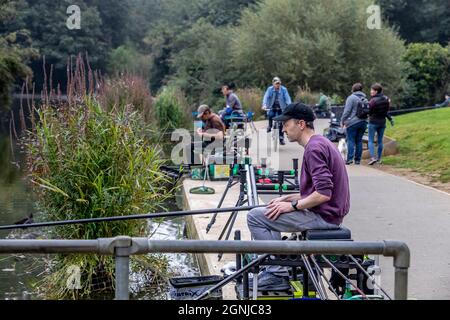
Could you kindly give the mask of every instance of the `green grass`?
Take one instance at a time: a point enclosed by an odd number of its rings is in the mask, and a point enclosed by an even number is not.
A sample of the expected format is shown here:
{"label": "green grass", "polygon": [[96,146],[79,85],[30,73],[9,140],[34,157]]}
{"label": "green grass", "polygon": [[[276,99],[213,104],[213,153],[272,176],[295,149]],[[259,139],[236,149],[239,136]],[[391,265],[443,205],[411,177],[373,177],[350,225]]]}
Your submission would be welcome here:
{"label": "green grass", "polygon": [[450,108],[445,108],[434,110],[421,112],[395,117],[396,126],[387,128],[386,135],[395,139],[399,142],[400,151],[399,155],[384,158],[384,163],[396,167],[411,169],[418,172],[432,177],[433,181],[446,182],[450,182]]}

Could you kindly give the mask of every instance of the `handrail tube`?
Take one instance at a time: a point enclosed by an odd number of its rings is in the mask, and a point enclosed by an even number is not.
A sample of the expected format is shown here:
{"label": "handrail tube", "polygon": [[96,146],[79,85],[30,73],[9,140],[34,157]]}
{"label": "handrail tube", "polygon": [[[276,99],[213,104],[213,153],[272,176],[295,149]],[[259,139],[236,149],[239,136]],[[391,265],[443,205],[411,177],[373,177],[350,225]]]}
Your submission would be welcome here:
{"label": "handrail tube", "polygon": [[349,254],[353,255],[370,254],[389,256],[394,257],[395,276],[394,299],[407,299],[408,271],[410,264],[410,252],[408,247],[404,242],[388,240],[381,242],[314,241],[228,241],[190,240],[153,240],[146,238],[133,238],[125,236],[113,238],[103,238],[95,240],[0,240],[0,254],[9,253],[94,253],[106,255],[115,255],[116,261],[116,288],[120,288],[120,292],[116,292],[116,299],[124,300],[128,299],[128,286],[129,256],[137,254],[158,253],[246,253],[279,254]]}

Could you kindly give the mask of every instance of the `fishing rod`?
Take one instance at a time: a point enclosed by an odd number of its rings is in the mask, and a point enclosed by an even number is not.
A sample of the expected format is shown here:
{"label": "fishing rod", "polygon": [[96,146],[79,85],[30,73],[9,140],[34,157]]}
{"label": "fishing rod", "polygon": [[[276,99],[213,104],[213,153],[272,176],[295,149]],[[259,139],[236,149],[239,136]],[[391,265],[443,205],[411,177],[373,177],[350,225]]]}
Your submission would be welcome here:
{"label": "fishing rod", "polygon": [[0,230],[26,229],[31,228],[51,227],[55,226],[79,224],[103,222],[120,221],[130,220],[149,219],[176,217],[197,215],[213,213],[237,212],[248,211],[257,208],[265,207],[265,205],[259,205],[255,206],[222,208],[195,210],[191,210],[167,212],[162,212],[146,214],[140,214],[124,216],[119,216],[96,218],[72,220],[54,221],[38,223],[33,223],[18,225],[17,224],[0,226]]}
{"label": "fishing rod", "polygon": [[[338,294],[334,288],[331,283],[326,276],[317,262],[317,261],[312,253],[310,256],[310,257],[316,268],[316,269],[322,278],[327,282],[328,286],[328,287],[334,294],[337,298],[339,300],[340,298]],[[324,292],[326,291],[323,287]]]}
{"label": "fishing rod", "polygon": [[349,256],[359,269],[370,279],[372,284],[378,287],[389,300],[393,300],[392,299],[387,293],[375,280],[373,276],[369,274],[355,258],[351,255],[349,255]]}
{"label": "fishing rod", "polygon": [[365,293],[360,290],[357,286],[353,284],[351,280],[347,277],[332,263],[324,256],[326,255],[320,255],[323,260],[342,278],[350,285],[360,294],[362,298],[366,299],[367,297]]}

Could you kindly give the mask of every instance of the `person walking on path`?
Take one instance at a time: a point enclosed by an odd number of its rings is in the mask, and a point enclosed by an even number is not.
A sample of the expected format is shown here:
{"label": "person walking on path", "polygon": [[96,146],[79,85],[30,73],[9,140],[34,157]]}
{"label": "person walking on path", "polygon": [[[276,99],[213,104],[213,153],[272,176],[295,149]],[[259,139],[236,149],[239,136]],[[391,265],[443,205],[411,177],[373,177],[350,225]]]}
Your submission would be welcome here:
{"label": "person walking on path", "polygon": [[352,88],[352,94],[347,98],[343,114],[341,120],[341,126],[346,130],[346,134],[348,149],[348,153],[346,163],[348,165],[355,164],[359,165],[361,161],[363,149],[362,139],[367,128],[367,114],[364,110],[364,108],[368,108],[368,103],[369,103],[363,90],[363,85],[360,83],[355,83]]}
{"label": "person walking on path", "polygon": [[[383,94],[383,87],[377,83],[371,86],[371,99],[369,102],[369,146],[369,150],[371,158],[369,165],[373,165],[378,162],[381,163],[382,154],[384,146],[383,143],[384,134],[386,127],[386,119],[388,115],[390,107],[390,99]],[[375,133],[377,136],[377,141],[378,147],[377,154],[375,154]]]}
{"label": "person walking on path", "polygon": [[[282,86],[280,78],[276,77],[272,81],[272,85],[267,89],[263,99],[262,109],[268,111],[269,125],[267,129],[267,133],[271,132],[273,123],[273,118],[282,114],[283,110],[292,103],[291,98],[286,87]],[[279,136],[280,144],[283,145],[285,144],[284,139],[284,135],[282,126],[280,126],[279,131]]]}
{"label": "person walking on path", "polygon": [[[284,125],[284,130],[290,142],[296,142],[305,148],[300,177],[300,193],[273,199],[266,208],[259,208],[253,209],[248,213],[247,220],[248,227],[254,240],[281,240],[281,232],[300,232],[312,229],[338,229],[350,208],[350,201],[349,180],[344,162],[335,145],[325,137],[319,134],[315,134],[314,127],[315,115],[311,107],[300,103],[296,103],[288,106],[284,111],[281,116],[274,118],[274,121],[282,121]],[[279,266],[268,266],[258,277],[258,286],[260,290],[283,290],[289,287],[287,268]]]}

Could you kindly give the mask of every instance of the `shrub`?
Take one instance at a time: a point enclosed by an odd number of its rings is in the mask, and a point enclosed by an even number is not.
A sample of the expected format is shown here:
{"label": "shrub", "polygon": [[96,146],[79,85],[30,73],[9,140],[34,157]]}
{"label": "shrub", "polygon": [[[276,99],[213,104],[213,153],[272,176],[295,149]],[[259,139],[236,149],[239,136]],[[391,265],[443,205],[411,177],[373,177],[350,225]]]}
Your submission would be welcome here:
{"label": "shrub", "polygon": [[255,113],[254,119],[258,119],[264,114],[262,110],[262,101],[264,96],[264,92],[260,89],[256,88],[248,88],[244,89],[239,89],[235,91],[240,100],[242,104],[245,111],[250,111]]}
{"label": "shrub", "polygon": [[407,50],[403,56],[403,60],[405,64],[403,71],[406,81],[406,91],[403,98],[403,104],[410,107],[414,107],[427,105],[431,105],[442,100],[448,85],[450,85],[450,46],[445,48],[438,44],[420,43],[416,43],[408,46]]}
{"label": "shrub", "polygon": [[[139,111],[127,100],[122,101],[113,108],[103,107],[95,100],[93,91],[87,92],[86,87],[92,88],[96,85],[84,82],[84,66],[81,58],[78,58],[75,72],[70,71],[68,86],[68,102],[56,105],[45,95],[43,105],[38,109],[33,109],[32,129],[26,132],[20,139],[25,154],[28,173],[37,195],[37,204],[43,220],[54,221],[115,216],[162,211],[165,203],[172,194],[167,178],[161,171],[160,148],[156,145],[151,145],[146,136],[148,130]],[[51,298],[86,298],[99,291],[111,292],[114,278],[114,267],[113,258],[109,256],[83,255],[57,255],[50,267],[51,273],[40,282],[38,288]],[[145,220],[128,220],[126,221],[68,225],[55,227],[49,231],[48,237],[62,239],[91,239],[115,237],[120,235],[135,236],[145,236],[147,225]],[[137,271],[145,267],[150,280],[158,281],[158,276],[164,272],[167,261],[159,256],[137,256],[132,259],[132,268]],[[79,267],[81,271],[81,289],[74,290],[67,287],[67,272],[72,266]],[[90,68],[87,79],[94,79]]]}
{"label": "shrub", "polygon": [[132,44],[126,44],[110,51],[108,68],[110,73],[113,74],[119,72],[128,72],[139,76],[145,79],[149,79],[150,75],[152,60],[150,56],[147,56],[140,53],[137,50]]}
{"label": "shrub", "polygon": [[105,110],[110,111],[114,110],[128,104],[132,105],[133,109],[139,111],[143,117],[146,124],[154,124],[153,98],[148,88],[147,81],[141,77],[127,73],[103,81],[100,86],[97,96],[97,98],[100,104]]}
{"label": "shrub", "polygon": [[187,104],[186,99],[183,92],[179,89],[170,85],[169,87],[164,87],[156,98],[154,105],[158,122],[159,127],[162,129],[168,129],[170,130],[185,127],[189,124],[188,123],[192,116],[191,111]]}
{"label": "shrub", "polygon": [[295,96],[295,101],[299,101],[308,105],[314,105],[318,103],[320,97],[320,93],[313,93],[310,88],[307,85],[303,87],[299,87]]}
{"label": "shrub", "polygon": [[[110,112],[104,111],[93,99],[88,99],[84,103],[70,106],[55,107],[44,105],[37,111],[40,120],[35,126],[35,131],[28,134],[24,141],[27,151],[29,173],[38,195],[38,205],[41,211],[45,213],[45,220],[53,221],[126,215],[161,210],[169,192],[166,178],[159,169],[160,164],[158,148],[149,145],[144,138],[144,126],[139,114],[128,107]],[[75,256],[58,256],[54,268],[55,272],[44,280],[44,287],[58,298],[68,297],[73,294],[77,297],[88,297],[94,290],[96,275],[111,282],[114,277],[114,266],[112,257],[98,256]],[[52,230],[51,237],[63,239],[94,239],[121,235],[138,236],[145,235],[146,223],[141,220],[119,222],[61,226]],[[71,265],[79,266],[83,272],[82,277],[81,290],[75,292],[66,288],[66,268]]]}

